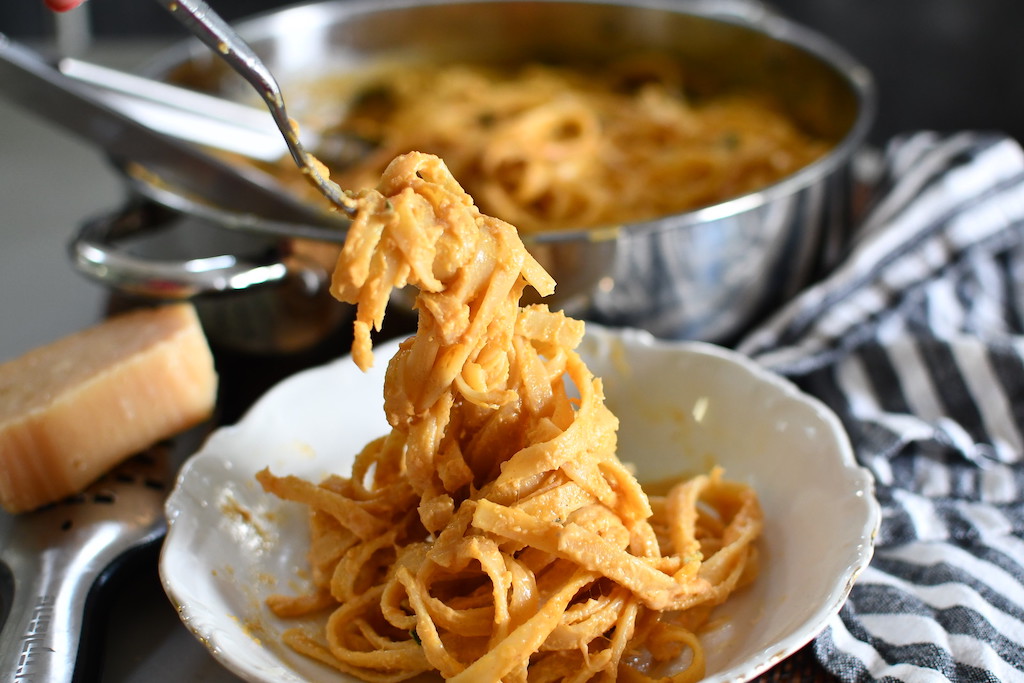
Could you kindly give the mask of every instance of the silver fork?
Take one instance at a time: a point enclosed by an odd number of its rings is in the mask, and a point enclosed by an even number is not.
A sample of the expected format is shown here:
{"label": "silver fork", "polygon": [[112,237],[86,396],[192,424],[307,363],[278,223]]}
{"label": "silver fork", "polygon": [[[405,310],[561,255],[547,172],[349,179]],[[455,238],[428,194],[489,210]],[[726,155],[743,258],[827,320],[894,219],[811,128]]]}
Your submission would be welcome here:
{"label": "silver fork", "polygon": [[237,32],[202,0],[156,0],[196,37],[222,58],[240,75],[254,87],[267,106],[283,136],[293,158],[301,170],[316,187],[345,214],[354,217],[356,209],[354,199],[329,178],[325,167],[306,151],[299,137],[297,128],[287,113],[282,93],[279,85],[267,66]]}

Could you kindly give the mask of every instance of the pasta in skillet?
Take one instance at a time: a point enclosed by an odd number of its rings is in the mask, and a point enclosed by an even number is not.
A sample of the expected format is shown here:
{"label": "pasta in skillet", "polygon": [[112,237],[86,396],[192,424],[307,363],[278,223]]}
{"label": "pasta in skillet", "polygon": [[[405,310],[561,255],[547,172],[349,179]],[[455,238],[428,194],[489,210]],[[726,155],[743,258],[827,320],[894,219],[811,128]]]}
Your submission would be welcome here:
{"label": "pasta in skillet", "polygon": [[575,351],[585,325],[543,305],[520,306],[520,296],[528,286],[547,296],[556,284],[525,249],[514,226],[480,212],[438,158],[413,152],[392,161],[376,189],[354,193],[359,210],[338,261],[331,292],[357,307],[352,359],[364,370],[374,362],[370,334],[381,325],[390,290],[410,284],[417,288],[418,329],[389,363],[385,383],[385,412],[392,429],[359,452],[349,476],[334,475],[318,483],[262,471],[257,477],[267,492],[310,506],[312,593],[298,596],[274,596],[267,604],[281,617],[324,612],[323,630],[290,629],[284,639],[293,649],[367,681],[401,681],[432,670],[453,681],[697,681],[705,674],[698,632],[713,608],[756,574],[756,547],[763,519],[755,492],[715,471],[675,485],[665,496],[648,496],[616,454],[616,419],[604,404],[601,380],[592,375]]}
{"label": "pasta in skillet", "polygon": [[391,158],[414,150],[439,155],[484,212],[512,223],[524,232],[614,225],[658,217],[711,204],[769,185],[824,155],[831,144],[803,133],[788,115],[765,97],[748,92],[696,98],[685,95],[687,75],[679,64],[664,58],[624,58],[599,71],[535,64],[511,71],[467,65],[404,65],[369,76],[358,84],[317,90],[317,100],[354,100],[325,134],[325,139],[361,139],[370,143],[370,153],[352,163],[331,163],[328,149],[324,157],[342,188],[373,188]]}

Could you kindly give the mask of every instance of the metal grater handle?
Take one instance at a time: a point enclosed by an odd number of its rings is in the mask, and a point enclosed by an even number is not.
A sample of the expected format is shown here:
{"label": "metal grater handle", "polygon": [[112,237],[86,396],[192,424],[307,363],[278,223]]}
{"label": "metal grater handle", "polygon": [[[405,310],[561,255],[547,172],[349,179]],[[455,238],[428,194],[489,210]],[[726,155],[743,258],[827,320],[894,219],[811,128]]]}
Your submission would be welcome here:
{"label": "metal grater handle", "polygon": [[74,673],[82,630],[86,598],[92,585],[108,562],[101,558],[101,554],[94,546],[76,549],[54,548],[35,557],[5,558],[5,562],[17,578],[11,609],[0,635],[0,673],[4,674],[4,679],[19,683],[43,681],[72,681]]}
{"label": "metal grater handle", "polygon": [[[104,574],[133,550],[160,539],[167,529],[162,510],[171,468],[171,442],[163,442],[126,461],[77,496],[16,517],[5,545],[0,550],[0,560],[10,571],[13,581],[13,597],[9,613],[0,633],[0,680],[18,683],[74,681],[90,592]],[[190,439],[180,440],[191,447]]]}

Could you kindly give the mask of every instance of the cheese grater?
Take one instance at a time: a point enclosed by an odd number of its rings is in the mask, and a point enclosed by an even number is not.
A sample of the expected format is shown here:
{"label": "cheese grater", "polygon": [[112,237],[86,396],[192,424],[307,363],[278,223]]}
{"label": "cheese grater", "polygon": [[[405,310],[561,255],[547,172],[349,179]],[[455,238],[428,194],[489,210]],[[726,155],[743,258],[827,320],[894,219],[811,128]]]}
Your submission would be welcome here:
{"label": "cheese grater", "polygon": [[6,536],[0,548],[0,558],[6,570],[3,601],[7,612],[0,635],[0,680],[17,682],[74,681],[89,594],[99,580],[134,552],[161,540],[166,529],[163,506],[182,456],[192,452],[204,430],[195,429],[170,441],[163,441],[123,462],[81,493],[35,511],[6,518]]}

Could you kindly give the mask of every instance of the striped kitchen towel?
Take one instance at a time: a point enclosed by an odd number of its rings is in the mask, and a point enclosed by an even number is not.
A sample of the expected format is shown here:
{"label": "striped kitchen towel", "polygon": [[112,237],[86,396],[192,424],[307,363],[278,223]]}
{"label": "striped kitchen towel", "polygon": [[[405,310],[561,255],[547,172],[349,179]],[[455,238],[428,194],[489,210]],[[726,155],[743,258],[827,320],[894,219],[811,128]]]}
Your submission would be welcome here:
{"label": "striped kitchen towel", "polygon": [[826,402],[842,418],[860,462],[875,474],[883,518],[874,558],[853,589],[846,605],[814,643],[815,651],[826,668],[844,681],[1024,681],[1024,154],[1017,142],[1002,136],[976,133],[945,135],[921,133],[895,140],[884,153],[884,169],[874,203],[854,237],[849,252],[826,279],[808,289],[747,337],[737,347]]}

